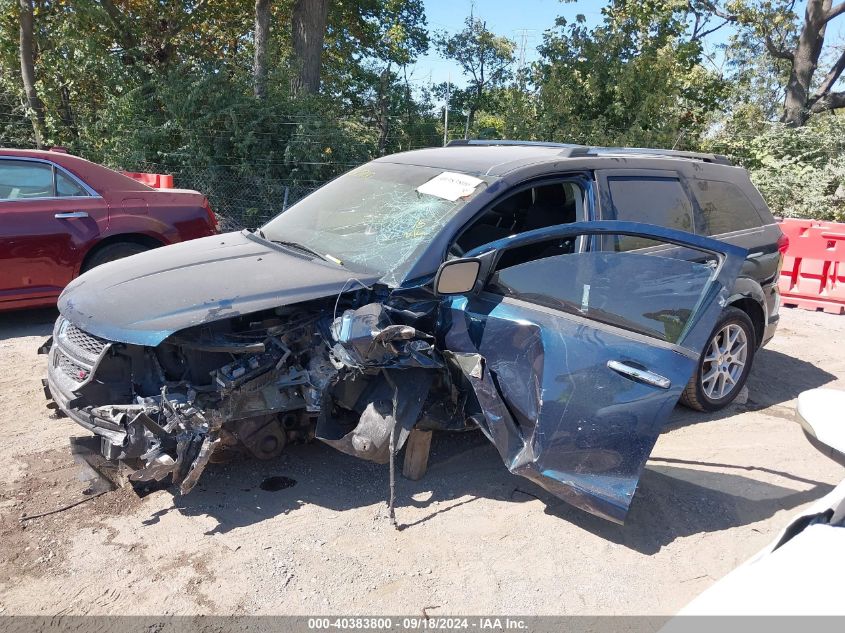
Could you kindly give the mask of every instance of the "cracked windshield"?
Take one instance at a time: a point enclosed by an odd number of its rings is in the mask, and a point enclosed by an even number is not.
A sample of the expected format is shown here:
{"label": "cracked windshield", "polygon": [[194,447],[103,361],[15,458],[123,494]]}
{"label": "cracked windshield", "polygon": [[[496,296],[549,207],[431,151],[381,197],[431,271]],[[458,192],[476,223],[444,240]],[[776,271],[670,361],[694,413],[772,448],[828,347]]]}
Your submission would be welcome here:
{"label": "cracked windshield", "polygon": [[407,270],[417,254],[466,202],[483,190],[487,182],[469,175],[449,172],[439,168],[373,162],[354,169],[310,195],[262,227],[261,232],[266,239],[279,242],[294,243],[358,272],[379,274],[394,280]]}

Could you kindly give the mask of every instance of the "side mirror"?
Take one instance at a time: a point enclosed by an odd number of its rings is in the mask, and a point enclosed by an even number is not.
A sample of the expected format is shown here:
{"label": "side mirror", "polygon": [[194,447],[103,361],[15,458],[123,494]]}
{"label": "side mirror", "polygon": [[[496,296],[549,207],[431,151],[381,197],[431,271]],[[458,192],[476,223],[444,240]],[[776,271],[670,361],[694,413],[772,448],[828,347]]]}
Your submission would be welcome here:
{"label": "side mirror", "polygon": [[434,287],[436,295],[458,295],[465,294],[473,290],[477,282],[482,262],[476,258],[450,260],[441,264],[434,281]]}

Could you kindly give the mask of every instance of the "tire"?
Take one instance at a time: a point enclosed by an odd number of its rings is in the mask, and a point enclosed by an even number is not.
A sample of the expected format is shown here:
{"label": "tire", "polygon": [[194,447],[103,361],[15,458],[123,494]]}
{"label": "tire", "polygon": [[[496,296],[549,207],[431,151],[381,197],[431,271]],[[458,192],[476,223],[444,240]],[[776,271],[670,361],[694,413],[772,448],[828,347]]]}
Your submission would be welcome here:
{"label": "tire", "polygon": [[[741,391],[748,377],[756,350],[755,330],[752,321],[744,311],[734,307],[728,307],[723,312],[712,332],[694,373],[681,396],[680,402],[688,407],[699,411],[710,412],[722,409],[731,403]],[[726,348],[725,343],[733,340],[730,348]]]}
{"label": "tire", "polygon": [[110,244],[98,249],[88,260],[85,264],[82,270],[83,273],[102,264],[117,260],[149,250],[148,246],[132,242],[118,242]]}

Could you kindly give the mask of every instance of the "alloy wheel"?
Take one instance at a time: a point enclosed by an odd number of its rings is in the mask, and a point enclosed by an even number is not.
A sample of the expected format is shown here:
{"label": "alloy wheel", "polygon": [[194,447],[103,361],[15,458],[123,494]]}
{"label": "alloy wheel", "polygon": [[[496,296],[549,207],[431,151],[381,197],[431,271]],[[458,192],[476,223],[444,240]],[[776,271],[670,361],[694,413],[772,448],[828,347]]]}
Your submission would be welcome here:
{"label": "alloy wheel", "polygon": [[717,332],[708,346],[703,362],[701,374],[701,386],[706,396],[712,400],[721,400],[730,395],[737,386],[744,370],[748,355],[748,341],[745,330],[740,326],[734,323],[729,323]]}

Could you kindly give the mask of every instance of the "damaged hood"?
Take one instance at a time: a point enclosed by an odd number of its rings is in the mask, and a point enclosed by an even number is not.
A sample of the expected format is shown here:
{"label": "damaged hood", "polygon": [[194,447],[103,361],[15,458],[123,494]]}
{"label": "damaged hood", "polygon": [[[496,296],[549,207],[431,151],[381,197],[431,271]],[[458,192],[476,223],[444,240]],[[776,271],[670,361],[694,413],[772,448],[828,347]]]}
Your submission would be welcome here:
{"label": "damaged hood", "polygon": [[235,232],[195,240],[145,252],[95,268],[70,283],[59,298],[59,308],[63,316],[87,332],[109,340],[154,347],[175,332],[190,327],[265,309],[336,295],[355,277],[368,284],[377,279],[363,277],[341,267],[292,250],[265,243],[245,232]]}

